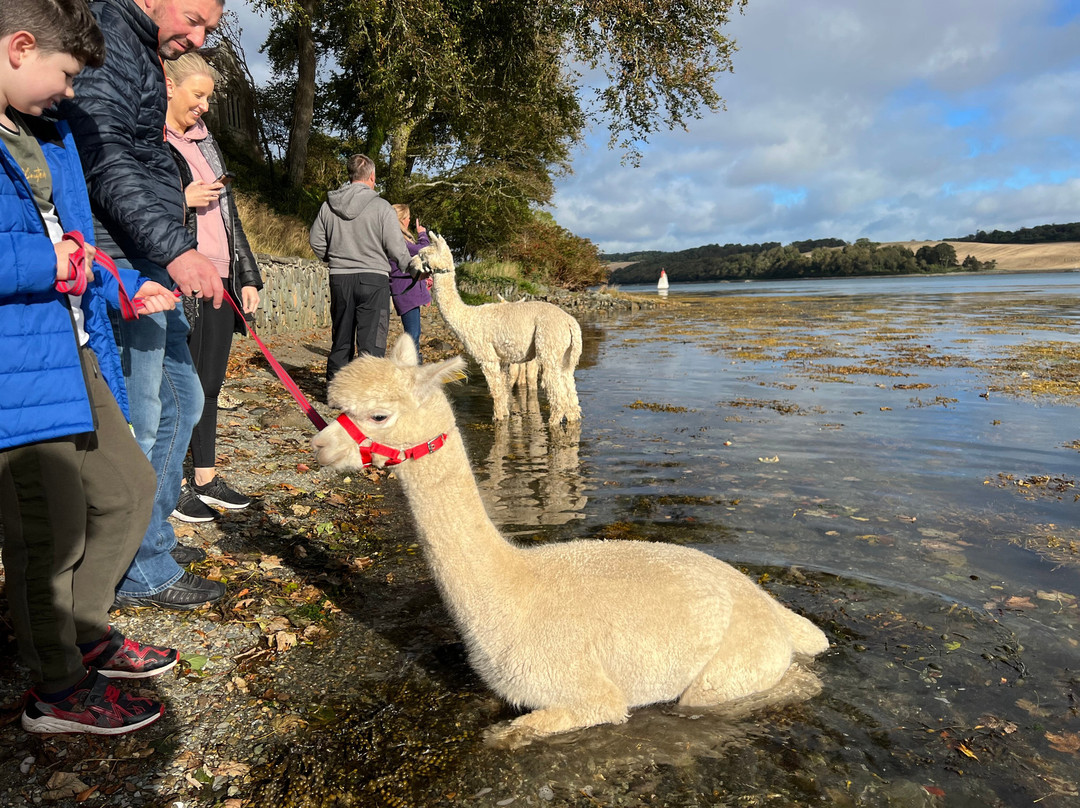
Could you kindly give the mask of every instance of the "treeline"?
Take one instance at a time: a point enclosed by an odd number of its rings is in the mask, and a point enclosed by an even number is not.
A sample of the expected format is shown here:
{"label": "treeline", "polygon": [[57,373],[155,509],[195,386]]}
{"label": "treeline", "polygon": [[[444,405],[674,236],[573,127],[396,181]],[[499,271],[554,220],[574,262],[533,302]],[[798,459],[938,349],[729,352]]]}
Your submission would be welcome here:
{"label": "treeline", "polygon": [[[747,245],[709,245],[685,251],[652,255],[611,273],[609,284],[654,283],[663,268],[671,282],[701,282],[727,280],[809,278],[936,273],[956,271],[981,271],[995,268],[996,262],[980,262],[970,255],[959,262],[955,249],[950,244],[925,245],[916,252],[899,245],[880,246],[863,238],[851,245],[838,239],[824,239],[783,246],[775,242]],[[801,251],[797,245],[816,245],[807,252]],[[614,255],[604,255],[605,260],[614,261]]]}
{"label": "treeline", "polygon": [[1064,224],[1048,224],[1011,231],[994,230],[989,233],[981,230],[975,233],[961,238],[949,239],[951,241],[986,243],[1026,244],[1080,241],[1080,222]]}

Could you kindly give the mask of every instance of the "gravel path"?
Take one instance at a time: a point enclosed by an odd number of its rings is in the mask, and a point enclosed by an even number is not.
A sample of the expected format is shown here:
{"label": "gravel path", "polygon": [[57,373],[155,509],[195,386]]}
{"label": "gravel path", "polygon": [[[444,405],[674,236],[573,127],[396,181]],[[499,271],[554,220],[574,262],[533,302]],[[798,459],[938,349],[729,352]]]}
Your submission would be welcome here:
{"label": "gravel path", "polygon": [[[454,630],[419,555],[403,496],[387,472],[371,471],[346,477],[319,471],[307,445],[315,430],[277,380],[252,341],[237,338],[224,391],[238,406],[219,414],[218,470],[231,485],[255,498],[252,506],[201,525],[175,524],[180,541],[206,549],[209,559],[192,567],[196,574],[228,582],[228,595],[216,605],[189,613],[127,608],[113,614],[114,624],[129,637],[179,648],[183,660],[175,673],[125,687],[166,702],[166,717],[148,729],[118,738],[26,734],[18,723],[28,674],[18,662],[9,621],[0,636],[0,805],[15,808],[39,804],[173,807],[338,804],[325,790],[368,795],[354,804],[432,804],[422,793],[446,793],[447,775],[479,740],[480,728],[505,710],[470,674]],[[324,366],[330,335],[319,332],[267,338],[270,348],[324,417],[335,416],[325,404]],[[423,309],[423,354],[430,361],[459,353],[461,349],[433,307]],[[349,726],[346,750],[318,738],[320,726]],[[433,681],[421,663],[436,656],[442,681]],[[392,317],[391,340],[401,331],[398,318]]]}

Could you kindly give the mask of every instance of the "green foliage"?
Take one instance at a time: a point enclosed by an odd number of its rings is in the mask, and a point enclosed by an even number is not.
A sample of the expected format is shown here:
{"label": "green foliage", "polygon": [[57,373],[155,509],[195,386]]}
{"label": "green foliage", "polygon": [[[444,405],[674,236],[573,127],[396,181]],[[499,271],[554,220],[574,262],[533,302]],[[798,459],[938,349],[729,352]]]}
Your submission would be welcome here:
{"label": "green foliage", "polygon": [[964,237],[948,239],[953,241],[988,243],[1030,244],[1080,241],[1080,222],[1065,224],[1048,224],[1011,231],[994,230],[988,233],[982,230]]}
{"label": "green foliage", "polygon": [[922,265],[928,267],[935,267],[943,269],[951,269],[959,266],[955,249],[952,245],[945,243],[940,243],[936,245],[924,245],[915,252],[915,259]]}
{"label": "green foliage", "polygon": [[527,277],[538,276],[547,284],[573,290],[579,290],[604,282],[607,273],[596,246],[589,240],[576,236],[553,222],[536,216],[529,225],[517,233],[511,243],[501,251],[506,258],[516,261],[526,267]]}
{"label": "green foliage", "polygon": [[798,251],[797,243],[784,247],[774,243],[747,245],[711,245],[681,252],[652,256],[638,263],[612,272],[609,281],[613,283],[654,283],[663,267],[672,282],[888,275],[967,270],[978,271],[994,267],[968,256],[962,266],[957,262],[955,249],[949,244],[926,245],[916,254],[902,245],[879,246],[865,238],[838,248],[820,246],[807,253]]}

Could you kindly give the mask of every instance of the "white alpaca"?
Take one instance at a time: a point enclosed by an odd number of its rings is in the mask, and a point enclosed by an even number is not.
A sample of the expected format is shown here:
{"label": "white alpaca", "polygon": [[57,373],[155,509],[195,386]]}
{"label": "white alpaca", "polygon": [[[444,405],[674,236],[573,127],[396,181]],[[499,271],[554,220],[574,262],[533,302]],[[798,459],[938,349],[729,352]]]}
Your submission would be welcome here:
{"label": "white alpaca", "polygon": [[[329,388],[329,397],[371,441],[424,455],[404,462],[395,469],[407,496],[429,562],[445,602],[464,639],[472,667],[494,692],[515,706],[532,710],[491,732],[492,739],[509,744],[602,723],[623,723],[632,707],[676,700],[686,706],[715,705],[765,692],[778,684],[792,666],[794,655],[817,655],[829,646],[821,629],[784,607],[732,566],[692,548],[659,543],[585,540],[523,548],[507,542],[487,516],[442,384],[461,375],[462,358],[419,366],[411,339],[401,338],[386,359],[362,355],[337,374]],[[339,469],[354,468],[362,463],[358,443],[335,421],[312,440],[320,463]],[[428,448],[444,432],[446,444],[429,454]]]}
{"label": "white alpaca", "polygon": [[[509,415],[509,391],[522,372],[526,383],[535,386],[537,371],[541,373],[550,408],[549,423],[558,425],[564,418],[569,422],[580,421],[581,413],[573,374],[581,354],[581,331],[576,319],[555,305],[540,301],[503,302],[468,307],[461,299],[456,286],[454,261],[446,242],[440,236],[431,234],[431,246],[423,248],[410,265],[413,274],[425,271],[434,274],[433,291],[440,312],[449,326],[481,368],[493,398],[495,420],[505,420]],[[516,369],[514,381],[510,379],[511,367],[518,364],[526,364],[525,369]]]}

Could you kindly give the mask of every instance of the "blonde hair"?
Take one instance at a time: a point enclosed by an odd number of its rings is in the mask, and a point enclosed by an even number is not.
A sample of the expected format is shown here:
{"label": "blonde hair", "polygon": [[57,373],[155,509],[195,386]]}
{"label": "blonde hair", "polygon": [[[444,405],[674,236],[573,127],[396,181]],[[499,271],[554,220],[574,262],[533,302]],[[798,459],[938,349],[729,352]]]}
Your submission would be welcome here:
{"label": "blonde hair", "polygon": [[222,82],[221,74],[201,55],[195,52],[190,52],[172,60],[163,60],[165,75],[177,86],[181,85],[184,81],[193,76],[200,75],[209,77],[216,85]]}
{"label": "blonde hair", "polygon": [[411,217],[411,213],[409,205],[401,203],[392,204],[392,206],[397,214],[402,232],[408,242],[416,243],[416,239],[408,229],[408,223]]}

